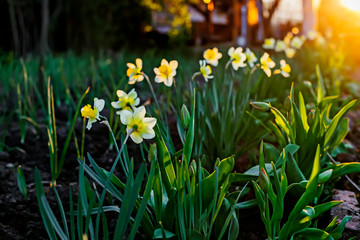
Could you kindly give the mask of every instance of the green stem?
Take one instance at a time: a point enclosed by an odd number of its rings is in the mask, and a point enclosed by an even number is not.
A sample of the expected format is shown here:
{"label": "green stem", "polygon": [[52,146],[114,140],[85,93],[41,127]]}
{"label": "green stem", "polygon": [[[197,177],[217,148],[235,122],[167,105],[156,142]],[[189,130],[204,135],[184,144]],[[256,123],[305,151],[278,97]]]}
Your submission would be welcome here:
{"label": "green stem", "polygon": [[85,135],[85,130],[86,122],[86,118],[83,118],[83,123],[82,136],[81,151],[81,156],[80,158],[83,162],[84,158],[84,151]]}
{"label": "green stem", "polygon": [[144,73],[142,73],[144,77],[148,83],[149,86],[155,102],[157,107],[159,111],[160,117],[163,123],[165,124],[164,118],[161,111],[159,104],[157,100],[156,95],[153,88],[148,76]]}

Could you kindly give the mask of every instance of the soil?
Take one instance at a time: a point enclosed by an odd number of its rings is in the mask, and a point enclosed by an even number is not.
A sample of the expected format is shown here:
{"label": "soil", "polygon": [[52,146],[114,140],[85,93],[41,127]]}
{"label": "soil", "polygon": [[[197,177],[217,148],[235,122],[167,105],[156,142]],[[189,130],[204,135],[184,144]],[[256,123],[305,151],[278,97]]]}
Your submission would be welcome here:
{"label": "soil", "polygon": [[[17,122],[13,122],[9,127],[6,136],[5,142],[8,147],[19,147],[19,149],[6,152],[0,152],[0,239],[48,239],[39,211],[35,192],[34,179],[34,170],[36,166],[40,171],[47,197],[51,207],[56,212],[57,206],[56,201],[49,186],[49,182],[51,179],[47,141],[46,128],[41,128],[40,132],[36,133],[36,129],[29,125],[25,142],[25,144],[20,144],[20,133]],[[90,131],[86,131],[85,152],[89,152],[99,165],[109,171],[116,156],[116,150],[109,150],[109,136],[107,127],[103,124],[95,123]],[[77,200],[78,164],[76,157],[76,151],[74,143],[71,143],[68,152],[63,168],[57,183],[57,189],[67,212],[69,204],[69,193],[70,185],[73,190],[73,198]],[[239,239],[254,240],[266,239],[265,231],[262,223],[259,214],[254,214],[254,209],[242,212],[239,221],[241,223]],[[360,144],[360,128],[354,127],[348,137],[357,148],[351,155],[340,155],[341,161],[354,160],[358,159]],[[66,119],[60,118],[67,115],[57,111],[56,116],[59,149],[62,149],[62,143],[64,143],[68,129]],[[26,179],[28,194],[27,199],[24,199],[19,190],[16,178],[16,167],[20,164]],[[129,155],[134,157],[135,169],[137,169],[142,161],[139,147],[129,141],[128,145]],[[237,161],[236,170],[245,170],[249,164],[248,156]],[[80,120],[75,127],[76,134],[79,140],[82,132],[82,123]],[[175,119],[169,118],[172,133],[175,134],[176,130]],[[115,216],[109,220],[109,229],[115,228]],[[182,146],[179,140],[174,143],[177,149]],[[351,186],[343,183],[343,188],[354,190]],[[360,180],[358,175],[354,175],[353,178],[358,184]],[[120,173],[115,170],[115,174],[124,180]]]}

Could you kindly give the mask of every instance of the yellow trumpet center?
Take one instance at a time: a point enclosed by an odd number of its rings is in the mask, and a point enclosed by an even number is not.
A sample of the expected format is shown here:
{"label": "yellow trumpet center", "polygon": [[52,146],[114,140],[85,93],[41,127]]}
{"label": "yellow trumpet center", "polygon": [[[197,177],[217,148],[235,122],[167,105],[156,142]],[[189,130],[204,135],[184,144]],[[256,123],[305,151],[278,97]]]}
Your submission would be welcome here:
{"label": "yellow trumpet center", "polygon": [[88,118],[92,119],[96,118],[97,112],[95,109],[92,109],[91,105],[87,104],[87,105],[83,107],[81,113],[83,118],[84,117],[88,117]]}
{"label": "yellow trumpet center", "polygon": [[171,73],[171,69],[170,66],[165,65],[161,65],[159,68],[159,70],[160,74],[166,77],[169,77]]}

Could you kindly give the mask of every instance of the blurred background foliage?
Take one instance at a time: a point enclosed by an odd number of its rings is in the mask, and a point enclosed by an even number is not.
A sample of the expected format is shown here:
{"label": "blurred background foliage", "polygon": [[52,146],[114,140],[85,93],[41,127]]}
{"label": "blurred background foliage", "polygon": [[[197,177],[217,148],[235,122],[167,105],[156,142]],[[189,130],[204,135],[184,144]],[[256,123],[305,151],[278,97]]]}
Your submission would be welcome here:
{"label": "blurred background foliage", "polygon": [[[147,43],[142,40],[142,30],[146,24],[149,24],[151,20],[151,15],[149,10],[141,6],[140,0],[93,0],[89,1],[83,0],[69,1],[57,0],[53,1],[29,0],[8,0],[0,2],[0,28],[3,34],[0,40],[0,50],[5,51],[14,50],[23,56],[29,53],[38,52],[41,44],[41,39],[43,20],[45,13],[48,24],[48,46],[46,51],[50,53],[50,49],[54,51],[65,51],[69,49],[81,52],[100,48],[118,50],[120,47],[130,43],[142,45]],[[48,3],[47,7],[44,11],[44,4]]]}

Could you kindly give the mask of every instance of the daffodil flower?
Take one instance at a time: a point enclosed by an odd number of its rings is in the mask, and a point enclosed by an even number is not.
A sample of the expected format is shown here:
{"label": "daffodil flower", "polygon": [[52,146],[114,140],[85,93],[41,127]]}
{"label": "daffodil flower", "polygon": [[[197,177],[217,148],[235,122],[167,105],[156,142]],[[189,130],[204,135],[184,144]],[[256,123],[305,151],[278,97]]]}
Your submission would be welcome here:
{"label": "daffodil flower", "polygon": [[285,53],[288,59],[289,57],[289,59],[293,58],[296,52],[296,50],[292,48],[286,48],[285,51]]}
{"label": "daffodil flower", "polygon": [[261,46],[265,49],[274,49],[275,45],[275,39],[273,38],[267,38],[266,40],[265,38],[264,44]]}
{"label": "daffodil flower", "polygon": [[94,98],[94,108],[92,108],[90,104],[85,105],[81,110],[81,113],[82,117],[87,118],[89,118],[88,123],[86,127],[89,131],[91,128],[93,123],[100,119],[100,113],[103,109],[105,104],[105,101],[102,99]]}
{"label": "daffodil flower", "polygon": [[176,75],[176,70],[178,66],[178,62],[175,60],[170,61],[170,64],[166,59],[162,59],[161,64],[162,65],[158,68],[154,68],[154,71],[156,75],[155,80],[158,83],[162,83],[163,81],[165,85],[169,87],[173,84],[174,80],[174,76]]}
{"label": "daffodil flower", "polygon": [[302,47],[304,40],[302,38],[295,36],[297,37],[294,37],[291,41],[290,46],[294,48],[299,49]]}
{"label": "daffodil flower", "polygon": [[260,66],[263,71],[264,69],[265,74],[269,77],[271,76],[271,68],[275,67],[275,62],[272,60],[267,52],[265,52],[263,56],[260,59]]}
{"label": "daffodil flower", "polygon": [[245,52],[246,57],[247,59],[248,65],[252,68],[253,68],[257,60],[258,60],[254,53],[248,48],[247,48]]}
{"label": "daffodil flower", "polygon": [[239,68],[240,67],[244,67],[247,65],[244,63],[247,59],[247,57],[245,53],[243,53],[243,49],[240,47],[236,48],[232,47],[228,50],[228,55],[230,56],[230,60],[233,68],[236,72]]}
{"label": "daffodil flower", "polygon": [[135,84],[135,82],[141,82],[144,78],[142,71],[142,60],[139,58],[137,58],[135,64],[131,63],[127,63],[128,68],[127,71],[127,75],[129,78],[129,84]]}
{"label": "daffodil flower", "polygon": [[153,129],[156,123],[156,118],[145,117],[146,111],[144,106],[135,109],[134,112],[128,111],[129,110],[124,110],[120,116],[121,123],[125,125],[127,125],[127,133],[130,134],[130,138],[136,143],[139,144],[144,141],[142,140],[145,139],[151,139],[155,137],[155,133]]}
{"label": "daffodil flower", "polygon": [[128,94],[121,90],[119,90],[117,91],[118,101],[114,102],[111,103],[112,106],[117,109],[119,109],[121,110],[116,113],[120,115],[123,110],[127,110],[132,111],[132,107],[133,108],[140,104],[140,100],[137,96],[135,89],[132,89]]}
{"label": "daffodil flower", "polygon": [[281,74],[286,78],[290,76],[291,69],[290,65],[286,63],[286,61],[282,59],[281,61],[280,59],[280,69],[275,70],[274,73],[275,74]]}
{"label": "daffodil flower", "polygon": [[286,36],[285,36],[283,40],[287,47],[288,46],[289,46],[291,41],[293,37],[293,33],[292,32],[288,32]]}
{"label": "daffodil flower", "polygon": [[206,49],[208,50],[204,51],[203,56],[207,63],[215,67],[218,65],[219,59],[223,58],[222,57],[222,53],[220,53],[216,47],[212,49]]}
{"label": "daffodil flower", "polygon": [[285,50],[286,49],[286,45],[285,42],[281,40],[277,40],[275,46],[274,50],[277,52],[281,52]]}
{"label": "daffodil flower", "polygon": [[274,68],[275,66],[275,62],[272,60],[267,52],[266,51],[260,59],[260,65],[262,70],[263,68],[263,70],[268,77],[272,76],[271,75],[271,68]]}
{"label": "daffodil flower", "polygon": [[307,39],[313,41],[311,40],[315,40],[317,38],[318,34],[319,33],[315,30],[310,30],[306,35]]}
{"label": "daffodil flower", "polygon": [[205,60],[201,60],[199,61],[200,67],[200,73],[203,77],[206,82],[208,82],[208,79],[211,79],[215,76],[211,75],[212,71],[210,66],[208,65],[206,65],[206,61]]}

